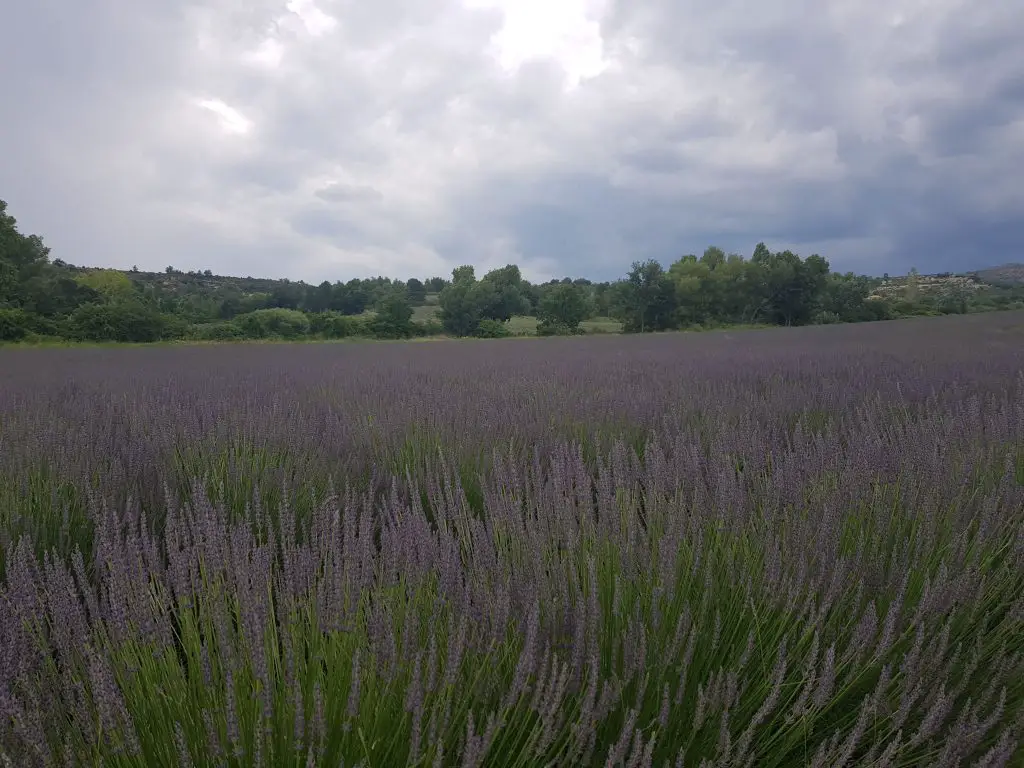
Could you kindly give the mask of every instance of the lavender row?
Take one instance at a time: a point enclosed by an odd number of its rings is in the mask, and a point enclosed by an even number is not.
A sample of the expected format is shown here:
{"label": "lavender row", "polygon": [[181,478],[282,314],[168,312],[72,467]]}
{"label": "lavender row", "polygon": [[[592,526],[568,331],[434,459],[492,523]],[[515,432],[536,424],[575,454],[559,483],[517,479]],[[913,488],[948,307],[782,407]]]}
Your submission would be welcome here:
{"label": "lavender row", "polygon": [[1020,761],[1024,664],[1024,344],[1024,318],[1009,314],[781,332],[518,342],[13,352],[0,375],[0,759],[16,764],[205,765],[1012,765]]}

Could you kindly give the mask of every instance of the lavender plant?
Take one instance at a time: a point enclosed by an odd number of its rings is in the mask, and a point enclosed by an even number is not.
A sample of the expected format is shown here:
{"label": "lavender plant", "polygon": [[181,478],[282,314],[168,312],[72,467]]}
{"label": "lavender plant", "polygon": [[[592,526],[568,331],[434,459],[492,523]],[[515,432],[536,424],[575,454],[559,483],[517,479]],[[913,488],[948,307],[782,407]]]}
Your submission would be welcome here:
{"label": "lavender plant", "polygon": [[844,327],[666,336],[390,345],[11,350],[0,356],[0,762],[11,765],[715,766],[1024,765],[1024,316],[1007,313]]}

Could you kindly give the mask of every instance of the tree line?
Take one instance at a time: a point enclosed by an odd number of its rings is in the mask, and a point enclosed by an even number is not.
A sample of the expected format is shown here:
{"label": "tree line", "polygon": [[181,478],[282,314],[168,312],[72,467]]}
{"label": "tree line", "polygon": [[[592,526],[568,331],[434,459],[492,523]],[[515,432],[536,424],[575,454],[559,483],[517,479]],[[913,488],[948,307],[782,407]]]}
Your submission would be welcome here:
{"label": "tree line", "polygon": [[665,268],[656,260],[635,262],[621,280],[600,282],[568,277],[537,284],[527,281],[513,264],[477,276],[473,265],[455,267],[450,277],[398,280],[383,277],[319,283],[214,276],[209,270],[185,272],[169,266],[161,273],[84,268],[53,258],[39,236],[22,234],[0,199],[0,341],[62,340],[142,342],[178,339],[215,340],[274,338],[404,338],[429,335],[496,337],[510,335],[509,320],[517,315],[537,317],[537,335],[581,334],[584,322],[600,317],[618,321],[627,333],[749,325],[797,325],[868,321],[923,314],[942,314],[1024,306],[1024,289],[958,290],[928,294],[914,290],[913,274],[906,289],[889,296],[877,294],[885,279],[831,271],[828,261],[817,254],[803,258],[789,250],[774,252],[760,243],[749,258],[714,247],[678,259]]}

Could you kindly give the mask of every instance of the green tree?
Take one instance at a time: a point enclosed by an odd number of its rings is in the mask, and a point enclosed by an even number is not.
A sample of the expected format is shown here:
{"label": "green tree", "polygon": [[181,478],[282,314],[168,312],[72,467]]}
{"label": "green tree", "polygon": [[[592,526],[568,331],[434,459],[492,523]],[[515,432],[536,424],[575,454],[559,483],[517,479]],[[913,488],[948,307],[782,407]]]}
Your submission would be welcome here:
{"label": "green tree", "polygon": [[330,309],[333,295],[333,287],[331,283],[325,280],[317,286],[306,286],[305,293],[302,304],[303,309],[310,312],[323,312]]}
{"label": "green tree", "polygon": [[751,258],[751,262],[758,265],[766,265],[771,261],[772,253],[764,242],[759,242],[755,247]]}
{"label": "green tree", "polygon": [[709,246],[704,252],[700,261],[707,266],[709,270],[714,270],[726,261],[726,254],[722,249],[716,246]]}
{"label": "green tree", "polygon": [[92,289],[104,299],[109,301],[126,300],[135,296],[136,292],[134,283],[125,273],[112,269],[90,269],[75,278],[79,284]]}
{"label": "green tree", "polygon": [[780,302],[780,313],[783,325],[802,325],[810,323],[815,313],[819,310],[825,290],[830,269],[829,262],[816,253],[801,261],[799,256],[795,256],[795,280]]}
{"label": "green tree", "polygon": [[512,316],[525,313],[530,310],[530,304],[524,293],[524,287],[520,269],[515,265],[509,265],[488,272],[479,283],[481,312],[484,317],[504,322],[509,320]]}
{"label": "green tree", "polygon": [[858,322],[887,319],[891,309],[888,302],[869,298],[872,288],[872,282],[869,278],[849,272],[845,274],[829,273],[822,294],[818,322],[831,318],[833,322]]}
{"label": "green tree", "polygon": [[475,282],[463,279],[455,281],[443,289],[439,296],[440,309],[438,317],[444,331],[449,334],[460,337],[472,335],[476,330],[482,317],[480,298],[480,293]]}
{"label": "green tree", "polygon": [[371,304],[371,297],[369,287],[361,280],[353,278],[342,286],[340,283],[335,285],[332,309],[337,309],[345,314],[354,315],[362,314]]}
{"label": "green tree", "polygon": [[476,281],[475,272],[475,268],[471,265],[462,265],[453,269],[452,274],[452,279],[451,284],[462,283],[472,283]]}
{"label": "green tree", "polygon": [[676,305],[675,313],[678,325],[683,326],[707,323],[713,319],[716,313],[712,301],[712,269],[707,261],[699,260],[694,256],[685,256],[669,267],[668,275],[674,286]]}
{"label": "green tree", "polygon": [[452,281],[440,293],[438,318],[444,331],[449,334],[460,337],[474,335],[477,331],[481,320],[488,316],[484,315],[485,308],[492,307],[496,302],[496,288],[493,281],[476,281],[474,268],[468,264],[454,268]]}
{"label": "green tree", "polygon": [[18,299],[18,289],[19,277],[18,272],[13,263],[0,256],[0,306],[17,303]]}
{"label": "green tree", "polygon": [[410,278],[406,283],[406,289],[409,302],[416,306],[422,305],[426,301],[427,289],[423,282],[416,278]]}
{"label": "green tree", "polygon": [[376,314],[371,322],[371,333],[380,338],[407,338],[413,335],[414,328],[412,322],[413,311],[407,297],[406,289],[401,283],[387,291],[376,306]]}
{"label": "green tree", "polygon": [[18,308],[28,314],[31,326],[49,334],[56,331],[56,326],[50,320],[63,317],[82,304],[100,300],[100,295],[94,290],[75,281],[76,268],[59,260],[49,262],[49,250],[38,235],[23,235],[18,231],[17,222],[7,211],[7,204],[0,199],[0,307]]}
{"label": "green tree", "polygon": [[248,294],[241,297],[239,304],[240,314],[245,314],[259,310],[272,308],[270,295],[266,293],[259,292]]}
{"label": "green tree", "polygon": [[54,268],[27,280],[20,286],[18,297],[22,308],[29,312],[45,317],[64,317],[81,305],[102,301],[102,296],[92,289],[77,282],[71,275],[64,270]]}
{"label": "green tree", "polygon": [[524,301],[523,310],[521,314],[530,315],[535,315],[538,313],[541,299],[543,295],[544,286],[533,284],[523,279],[521,290]]}
{"label": "green tree", "polygon": [[49,267],[49,250],[38,235],[24,235],[18,231],[16,218],[7,213],[7,203],[0,199],[0,305],[22,306],[23,302],[23,287],[28,281],[43,275]]}
{"label": "green tree", "polygon": [[751,261],[750,273],[752,293],[755,297],[749,322],[765,321],[781,325],[798,325],[810,322],[819,308],[826,285],[829,268],[828,262],[820,256],[812,255],[805,261],[790,250],[773,253],[762,243],[758,243]]}
{"label": "green tree", "polygon": [[269,305],[271,308],[298,309],[303,300],[304,290],[301,284],[293,283],[288,280],[283,280],[278,283],[271,292]]}
{"label": "green tree", "polygon": [[629,273],[620,290],[620,301],[624,323],[624,330],[628,332],[641,332],[664,330],[674,326],[673,312],[675,308],[674,287],[671,280],[658,261],[651,259],[645,262],[634,262]]}
{"label": "green tree", "polygon": [[725,262],[719,265],[712,273],[711,289],[714,295],[713,302],[716,317],[721,323],[749,323],[756,306],[760,303],[757,277],[759,270],[757,266],[740,255],[734,253],[727,256]]}
{"label": "green tree", "polygon": [[580,323],[588,316],[589,308],[588,296],[584,287],[576,284],[560,284],[545,288],[543,292],[538,311],[538,335],[556,335],[569,334],[578,332]]}
{"label": "green tree", "polygon": [[240,296],[236,295],[229,295],[223,298],[218,308],[217,317],[222,320],[229,320],[242,313],[242,301]]}
{"label": "green tree", "polygon": [[612,295],[610,290],[612,285],[608,282],[600,282],[593,285],[591,289],[592,293],[591,302],[593,315],[597,317],[610,317],[613,311],[611,304]]}

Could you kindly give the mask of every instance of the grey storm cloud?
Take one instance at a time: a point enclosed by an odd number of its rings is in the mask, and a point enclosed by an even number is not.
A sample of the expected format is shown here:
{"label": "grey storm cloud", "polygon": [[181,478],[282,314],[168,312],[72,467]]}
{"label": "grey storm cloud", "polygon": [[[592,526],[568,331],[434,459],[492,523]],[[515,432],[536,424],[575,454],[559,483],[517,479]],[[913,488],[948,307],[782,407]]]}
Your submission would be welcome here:
{"label": "grey storm cloud", "polygon": [[1024,221],[1024,51],[1018,40],[1024,17],[1018,3],[895,0],[884,5],[843,0],[568,0],[555,4],[538,0],[283,0],[279,2],[107,0],[79,3],[36,0],[11,6],[0,29],[5,75],[0,82],[0,194],[26,231],[41,233],[58,257],[77,264],[195,269],[320,281],[383,274],[399,277],[440,275],[465,262],[484,269],[515,261],[534,280],[567,275],[614,279],[636,259],[670,260],[712,244],[748,254],[757,242],[826,256],[837,269],[875,273],[967,269],[1020,259]]}

